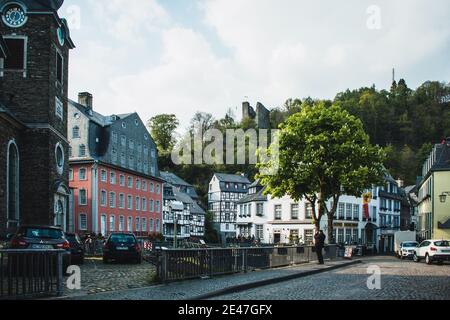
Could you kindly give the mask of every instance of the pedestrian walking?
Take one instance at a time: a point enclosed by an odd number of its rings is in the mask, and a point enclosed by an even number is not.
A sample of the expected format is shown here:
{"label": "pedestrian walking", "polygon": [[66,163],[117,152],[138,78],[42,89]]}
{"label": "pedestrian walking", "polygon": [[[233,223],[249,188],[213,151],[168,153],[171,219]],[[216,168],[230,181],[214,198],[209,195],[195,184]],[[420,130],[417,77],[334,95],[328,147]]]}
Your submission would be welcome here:
{"label": "pedestrian walking", "polygon": [[316,234],[314,236],[315,245],[315,249],[317,254],[318,260],[320,265],[324,264],[323,254],[322,253],[325,243],[326,236],[325,235],[321,229],[318,233],[317,231]]}

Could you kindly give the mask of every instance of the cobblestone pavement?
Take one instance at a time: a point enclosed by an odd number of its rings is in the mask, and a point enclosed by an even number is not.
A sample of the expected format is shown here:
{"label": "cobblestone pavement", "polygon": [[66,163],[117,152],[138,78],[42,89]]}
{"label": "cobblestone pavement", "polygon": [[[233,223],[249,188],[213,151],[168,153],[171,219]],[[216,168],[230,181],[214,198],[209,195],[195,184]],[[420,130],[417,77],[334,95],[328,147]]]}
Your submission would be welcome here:
{"label": "cobblestone pavement", "polygon": [[[222,296],[216,299],[225,300],[238,300],[242,299],[251,300],[340,300],[348,299],[363,300],[450,300],[450,267],[448,263],[442,266],[434,265],[428,265],[405,260],[404,261],[391,257],[374,257],[363,260],[363,264],[353,266],[273,285],[258,288],[234,294]],[[368,290],[367,285],[367,267],[374,264],[381,268],[381,290]]]}
{"label": "cobblestone pavement", "polygon": [[104,264],[101,258],[86,258],[85,264],[81,266],[81,290],[69,290],[66,285],[64,295],[74,297],[82,295],[91,294],[136,288],[146,287],[151,285],[152,278],[156,271],[154,266],[144,261],[140,265],[131,263],[127,264],[117,263]]}
{"label": "cobblestone pavement", "polygon": [[325,268],[339,264],[345,263],[349,261],[327,261],[325,266],[320,266],[314,263],[300,265],[293,267],[275,269],[251,272],[244,274],[240,274],[210,278],[206,279],[190,280],[181,282],[177,282],[145,288],[133,290],[120,291],[94,295],[71,297],[78,300],[170,300],[193,299],[198,296],[229,287],[262,280],[271,279],[275,277],[290,275],[296,273]]}

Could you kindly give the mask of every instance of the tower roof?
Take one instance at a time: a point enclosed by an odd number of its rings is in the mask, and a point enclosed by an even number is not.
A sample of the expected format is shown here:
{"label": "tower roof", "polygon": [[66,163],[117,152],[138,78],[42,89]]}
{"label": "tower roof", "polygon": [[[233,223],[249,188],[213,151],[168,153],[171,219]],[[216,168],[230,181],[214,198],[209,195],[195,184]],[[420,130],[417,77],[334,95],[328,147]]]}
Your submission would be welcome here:
{"label": "tower roof", "polygon": [[[21,0],[17,2],[20,3],[24,5],[29,12],[47,10],[56,11],[63,5],[64,1],[65,0]],[[7,4],[12,2],[16,2],[17,1],[5,0],[0,0],[0,7],[2,7]]]}

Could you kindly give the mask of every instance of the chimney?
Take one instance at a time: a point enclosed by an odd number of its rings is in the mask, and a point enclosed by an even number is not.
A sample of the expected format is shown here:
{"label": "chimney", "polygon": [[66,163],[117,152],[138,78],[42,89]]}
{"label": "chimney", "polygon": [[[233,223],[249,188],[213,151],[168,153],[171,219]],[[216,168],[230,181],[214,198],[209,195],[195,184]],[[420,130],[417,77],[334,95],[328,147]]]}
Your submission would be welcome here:
{"label": "chimney", "polygon": [[86,109],[91,110],[93,109],[93,95],[88,92],[82,92],[78,94],[78,103],[86,107]]}

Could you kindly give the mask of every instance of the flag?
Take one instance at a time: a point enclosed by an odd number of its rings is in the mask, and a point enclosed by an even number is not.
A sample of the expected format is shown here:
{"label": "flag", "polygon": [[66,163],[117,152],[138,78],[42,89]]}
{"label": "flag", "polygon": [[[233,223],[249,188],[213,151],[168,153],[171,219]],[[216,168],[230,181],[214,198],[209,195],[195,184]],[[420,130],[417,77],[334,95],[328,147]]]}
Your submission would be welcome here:
{"label": "flag", "polygon": [[368,220],[370,217],[369,205],[372,198],[372,196],[370,192],[369,193],[363,194],[363,212],[364,218]]}

